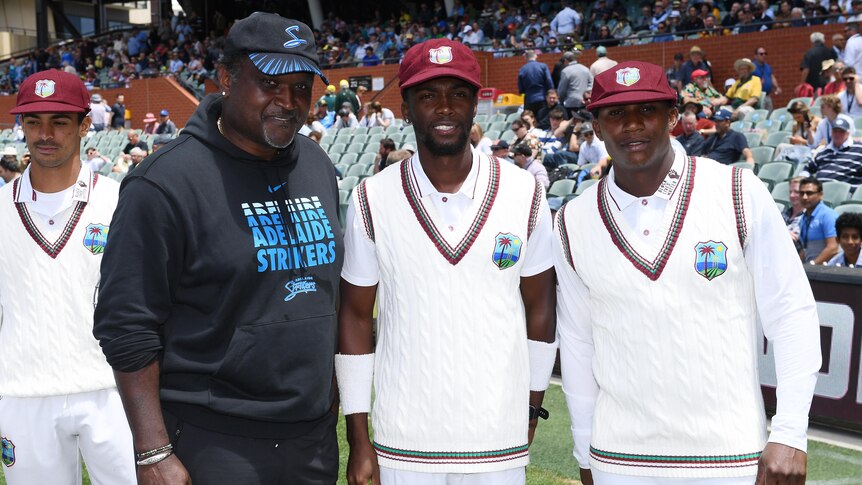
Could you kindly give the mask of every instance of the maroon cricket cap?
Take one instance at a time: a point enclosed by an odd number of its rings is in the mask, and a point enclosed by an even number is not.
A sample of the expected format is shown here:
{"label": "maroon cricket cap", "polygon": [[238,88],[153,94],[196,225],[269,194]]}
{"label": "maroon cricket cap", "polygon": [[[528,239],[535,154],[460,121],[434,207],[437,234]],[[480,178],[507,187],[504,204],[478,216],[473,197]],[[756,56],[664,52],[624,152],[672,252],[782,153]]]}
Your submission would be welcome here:
{"label": "maroon cricket cap", "polygon": [[34,73],[27,77],[20,87],[17,97],[16,107],[10,110],[10,114],[37,113],[84,112],[90,111],[90,96],[84,84],[78,76],[62,71],[52,69]]}
{"label": "maroon cricket cap", "polygon": [[410,48],[405,55],[399,68],[398,75],[401,91],[434,78],[445,77],[453,77],[464,80],[480,89],[482,86],[480,80],[480,67],[472,51],[464,43],[454,42],[445,38],[438,38],[425,41]]}
{"label": "maroon cricket cap", "polygon": [[638,61],[624,61],[596,76],[594,80],[591,102],[588,106],[588,110],[592,111],[605,106],[662,101],[677,102],[677,93],[669,84],[663,69],[659,66],[650,63]]}

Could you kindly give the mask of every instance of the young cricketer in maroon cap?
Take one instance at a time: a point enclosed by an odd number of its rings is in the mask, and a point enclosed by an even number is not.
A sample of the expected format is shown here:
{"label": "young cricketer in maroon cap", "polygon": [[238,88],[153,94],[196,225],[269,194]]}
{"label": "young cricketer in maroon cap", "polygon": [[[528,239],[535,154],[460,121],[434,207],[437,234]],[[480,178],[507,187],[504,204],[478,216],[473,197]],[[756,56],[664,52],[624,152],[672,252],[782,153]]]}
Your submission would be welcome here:
{"label": "young cricketer in maroon cap", "polygon": [[130,485],[136,482],[131,434],[110,368],[92,334],[94,296],[98,291],[100,267],[118,198],[118,183],[90,171],[80,160],[81,141],[90,127],[88,92],[79,77],[56,69],[32,74],[21,84],[15,107],[10,112],[20,116],[32,161],[22,175],[0,190],[0,247],[9,249],[0,270],[0,311],[3,331],[0,346],[0,428],[5,478],[10,485],[45,483],[70,484],[81,481],[79,454],[83,457],[94,483]]}
{"label": "young cricketer in maroon cap", "polygon": [[[605,143],[613,164],[610,174],[558,211],[555,262],[559,284],[558,312],[563,383],[572,417],[575,450],[584,483],[611,484],[661,483],[672,478],[679,485],[735,485],[768,483],[794,484],[805,482],[807,416],[820,363],[819,331],[815,304],[802,267],[770,194],[750,170],[726,166],[709,159],[689,157],[672,149],[668,133],[677,121],[676,96],[660,67],[642,62],[623,62],[596,77],[590,106],[596,133]],[[754,347],[758,312],[764,334],[774,348],[778,390],[778,409],[768,443]]]}
{"label": "young cricketer in maroon cap", "polygon": [[[468,136],[476,113],[481,71],[472,51],[461,43],[435,38],[409,49],[399,69],[403,115],[414,127],[418,150],[413,156],[362,182],[354,191],[345,222],[345,264],[342,277],[339,317],[339,351],[335,363],[350,447],[347,475],[349,484],[383,483],[442,484],[455,480],[472,484],[524,484],[529,445],[539,417],[548,417],[541,405],[556,353],[554,316],[554,277],[550,259],[550,215],[542,186],[525,170],[472,150]],[[367,439],[372,378],[376,395],[372,417],[374,432],[373,444]],[[378,289],[380,297],[376,348],[372,338],[372,312]]]}

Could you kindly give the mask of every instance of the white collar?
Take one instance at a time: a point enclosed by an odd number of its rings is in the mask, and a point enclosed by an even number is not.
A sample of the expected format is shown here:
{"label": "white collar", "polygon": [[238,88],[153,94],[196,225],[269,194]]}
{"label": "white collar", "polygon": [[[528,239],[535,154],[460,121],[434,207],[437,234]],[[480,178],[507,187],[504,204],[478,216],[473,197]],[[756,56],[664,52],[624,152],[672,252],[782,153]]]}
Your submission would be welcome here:
{"label": "white collar", "polygon": [[[665,200],[669,200],[675,191],[683,175],[687,155],[683,152],[679,151],[674,151],[674,161],[671,168],[666,175],[659,188],[650,197],[657,197]],[[615,169],[612,167],[608,175],[608,179],[607,183],[609,194],[621,212],[636,201],[645,197],[636,197],[626,192],[617,185],[615,181]]]}
{"label": "white collar", "polygon": [[[75,202],[79,201],[88,202],[93,185],[94,185],[96,176],[90,170],[83,161],[76,181],[73,185],[72,201]],[[22,175],[19,179],[20,181],[14,194],[14,201],[17,203],[36,201],[37,196],[30,179],[31,166],[28,166]]]}
{"label": "white collar", "polygon": [[[414,178],[420,197],[433,194],[444,194],[435,188],[425,173],[419,160],[418,150],[409,160],[410,168],[413,172]],[[475,198],[476,185],[480,165],[479,160],[479,153],[471,147],[472,159],[471,169],[456,194],[462,194],[471,199]]]}

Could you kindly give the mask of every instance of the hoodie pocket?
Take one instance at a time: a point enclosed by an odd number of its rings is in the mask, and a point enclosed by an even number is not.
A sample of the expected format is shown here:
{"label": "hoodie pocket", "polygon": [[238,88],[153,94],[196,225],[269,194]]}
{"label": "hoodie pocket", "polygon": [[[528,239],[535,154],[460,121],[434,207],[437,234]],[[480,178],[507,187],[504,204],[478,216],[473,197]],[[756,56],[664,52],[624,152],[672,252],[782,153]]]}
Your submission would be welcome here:
{"label": "hoodie pocket", "polygon": [[210,379],[210,405],[213,410],[227,414],[247,416],[254,406],[253,415],[259,419],[284,419],[287,412],[293,421],[305,417],[319,417],[330,401],[336,333],[336,319],[335,313],[298,320],[280,321],[262,324],[241,325],[236,328],[218,371]]}

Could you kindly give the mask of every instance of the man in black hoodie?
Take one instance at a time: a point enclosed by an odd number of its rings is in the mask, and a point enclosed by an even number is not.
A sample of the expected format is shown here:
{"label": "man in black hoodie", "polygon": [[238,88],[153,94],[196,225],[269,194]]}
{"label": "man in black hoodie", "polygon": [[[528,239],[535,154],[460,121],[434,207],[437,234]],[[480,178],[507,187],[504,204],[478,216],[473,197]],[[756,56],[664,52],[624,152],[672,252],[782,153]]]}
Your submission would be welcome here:
{"label": "man in black hoodie", "polygon": [[337,332],[335,309],[343,252],[334,169],[326,154],[312,140],[296,135],[308,112],[315,73],[326,81],[319,68],[312,32],[307,25],[272,14],[256,13],[233,25],[217,73],[223,92],[204,99],[181,135],[151,156],[124,180],[109,240],[115,257],[104,261],[94,330],[113,369],[133,433],[140,484],[217,483],[335,483],[338,466],[333,358]]}

